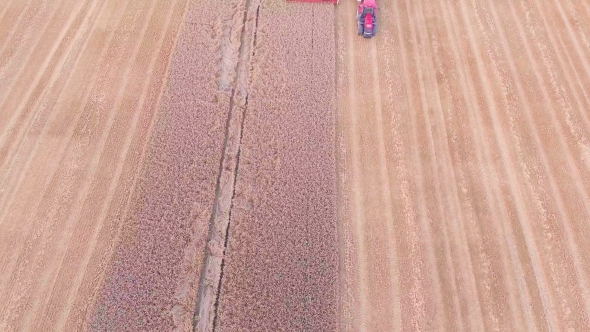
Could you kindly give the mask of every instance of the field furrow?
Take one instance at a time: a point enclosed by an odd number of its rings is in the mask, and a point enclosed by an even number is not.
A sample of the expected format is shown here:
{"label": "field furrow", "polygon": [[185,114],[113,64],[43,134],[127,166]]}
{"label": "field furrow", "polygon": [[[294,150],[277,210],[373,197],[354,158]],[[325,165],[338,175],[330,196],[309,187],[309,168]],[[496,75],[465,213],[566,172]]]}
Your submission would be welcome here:
{"label": "field furrow", "polygon": [[214,331],[275,331],[286,330],[327,331],[336,329],[338,321],[338,269],[335,158],[334,153],[335,87],[334,74],[334,7],[262,1],[258,12],[255,44],[252,50],[247,101],[245,111],[234,194],[232,202],[218,308]]}

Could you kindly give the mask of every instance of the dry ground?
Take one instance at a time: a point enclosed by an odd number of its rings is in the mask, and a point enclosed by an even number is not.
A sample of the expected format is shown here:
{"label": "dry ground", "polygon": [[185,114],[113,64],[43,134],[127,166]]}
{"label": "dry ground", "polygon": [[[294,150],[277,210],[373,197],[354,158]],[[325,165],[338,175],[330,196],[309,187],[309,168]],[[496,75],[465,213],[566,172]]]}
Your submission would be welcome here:
{"label": "dry ground", "polygon": [[[317,62],[334,51],[330,46],[317,54],[310,33],[327,45],[333,36],[316,30],[321,24],[335,24],[336,58],[340,258],[340,318],[342,331],[433,330],[465,331],[488,330],[585,330],[590,324],[590,5],[587,1],[380,0],[378,35],[370,41],[356,36],[355,1],[343,0],[332,13],[331,5],[287,5],[281,0],[226,1],[214,20],[193,1],[194,9],[186,17],[188,32],[179,47],[159,125],[153,124],[169,62],[188,1],[92,0],[11,0],[0,2],[0,300],[0,330],[83,330],[91,320],[97,329],[120,323],[136,329],[178,327],[188,330],[201,321],[203,330],[225,324],[212,322],[218,315],[230,328],[326,328],[336,325],[334,280],[333,177],[325,169],[334,166],[328,150],[331,140],[328,94],[333,83],[326,75],[313,82]],[[209,262],[213,272],[199,279],[198,267]],[[281,15],[286,15],[296,34],[281,24]],[[305,6],[330,6],[308,11]],[[230,224],[233,202],[238,207]]]}
{"label": "dry ground", "polygon": [[288,4],[282,0],[266,1],[231,0],[221,3],[204,1],[14,0],[0,3],[0,261],[5,267],[0,275],[0,330],[165,330],[251,329],[258,330],[297,329],[333,330],[338,323],[338,262],[334,141],[335,97],[333,7],[316,7],[312,26],[307,23],[308,4]]}
{"label": "dry ground", "polygon": [[590,323],[590,97],[590,5],[589,1],[493,0],[380,0],[377,37],[369,41],[356,36],[355,1],[343,1],[337,8],[339,124],[339,171],[341,199],[342,328],[349,331],[430,330],[469,331],[491,330],[506,331],[586,330]]}
{"label": "dry ground", "polygon": [[0,330],[80,330],[87,322],[120,230],[121,222],[127,213],[130,194],[135,186],[137,170],[141,163],[179,25],[182,21],[186,0],[170,1],[69,0],[39,1],[12,0],[0,2],[0,266]]}

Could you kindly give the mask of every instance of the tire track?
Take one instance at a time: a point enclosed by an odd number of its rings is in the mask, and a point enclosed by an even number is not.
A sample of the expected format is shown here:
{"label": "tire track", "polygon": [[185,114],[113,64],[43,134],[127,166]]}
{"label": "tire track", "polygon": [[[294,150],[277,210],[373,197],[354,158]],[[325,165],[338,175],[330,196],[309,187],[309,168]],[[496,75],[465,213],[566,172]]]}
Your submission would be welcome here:
{"label": "tire track", "polygon": [[[425,42],[419,37],[415,27],[420,26],[416,22],[416,16],[413,12],[410,4],[406,1],[406,11],[409,22],[410,35],[413,42],[410,48],[414,59],[414,69],[409,72],[416,72],[416,78],[412,86],[415,93],[407,96],[409,100],[415,99],[415,107],[410,104],[410,109],[413,126],[412,130],[415,149],[414,156],[414,164],[418,174],[417,178],[421,209],[422,221],[427,233],[428,243],[435,243],[439,241],[433,235],[432,227],[436,225],[433,221],[433,216],[440,215],[445,215],[444,209],[441,209],[441,198],[439,194],[440,185],[436,178],[438,161],[435,153],[429,114],[432,108],[428,99],[426,83],[427,78],[422,70],[422,65],[421,61],[424,57],[423,51]],[[472,288],[475,303],[479,302],[479,296],[475,287],[475,280],[472,272],[470,255],[463,244],[465,233],[459,235],[459,239],[455,238],[449,243],[447,236],[446,226],[442,224],[442,240],[451,252],[455,251],[455,255],[460,255],[468,259],[458,259],[459,271],[463,271],[462,279],[471,283],[468,287]],[[439,291],[434,290],[433,300],[439,303],[435,306],[437,313],[442,307]],[[425,244],[432,257],[430,264],[434,266],[439,259],[433,253],[432,246]],[[414,116],[413,108],[421,109],[422,117]],[[450,225],[451,233],[457,234],[458,229],[456,224]],[[430,166],[422,167],[422,161],[430,161]],[[440,281],[440,275],[435,272],[433,277]],[[468,263],[468,267],[463,266]],[[439,290],[443,288],[437,286]],[[425,327],[429,329],[434,327]]]}
{"label": "tire track", "polygon": [[[43,254],[47,257],[61,256],[61,252],[67,242],[67,234],[71,234],[74,224],[72,218],[83,205],[79,204],[73,207],[75,212],[70,211],[70,206],[62,208],[59,207],[47,214],[50,220],[54,220],[43,234],[29,239],[19,259],[17,277],[20,282],[10,282],[15,286],[13,291],[19,289],[19,285],[26,285],[22,289],[36,288],[49,281],[51,269],[43,265],[50,263],[46,261],[38,262]],[[88,122],[83,124],[83,128],[76,128],[75,134],[78,138],[77,142],[68,148],[65,160],[68,166],[64,167],[62,172],[58,172],[57,177],[52,180],[60,182],[61,175],[71,172],[65,181],[73,184],[85,179],[80,188],[71,188],[68,193],[57,190],[53,196],[63,199],[62,204],[67,203],[72,196],[76,197],[80,202],[84,202],[89,191],[93,175],[96,170],[98,161],[101,153],[95,153],[88,157],[86,153],[94,150],[92,144],[97,144],[100,152],[110,132],[115,113],[108,101],[97,108],[108,113],[104,120],[104,127],[109,129],[100,131],[101,135],[98,140],[92,141],[93,127],[102,128],[99,117],[93,119],[91,114],[88,118]],[[8,306],[17,310],[24,304],[20,301],[26,299],[23,293],[18,295],[15,300],[12,295]],[[26,275],[39,275],[31,272],[40,269],[46,273],[35,280],[22,281],[18,276],[22,273]],[[125,53],[129,48],[122,48],[117,58],[121,60],[125,59],[126,68],[130,68],[129,64],[133,57],[131,53],[126,57]],[[76,166],[72,170],[70,159],[81,166],[88,163],[87,167],[82,167],[82,174],[77,174]],[[58,239],[53,239],[59,243],[57,246],[51,244],[52,236],[56,230],[61,229],[63,225],[64,232],[57,231]],[[118,40],[123,46],[128,41],[133,30]],[[23,257],[31,254],[35,255],[31,263],[22,261]],[[139,18],[141,14],[148,7],[144,7],[135,12],[135,18]],[[116,93],[120,97],[126,82],[122,82]],[[57,255],[52,254],[54,250],[58,250]],[[108,80],[119,83],[121,80]],[[110,78],[107,71],[105,78]],[[115,102],[121,98],[114,98]],[[13,316],[9,311],[8,315]],[[131,22],[126,19],[126,23]]]}
{"label": "tire track", "polygon": [[350,13],[344,2],[341,6],[335,6],[334,22],[335,26],[336,60],[336,129],[335,152],[337,172],[338,194],[340,201],[338,205],[339,262],[340,290],[341,295],[339,300],[340,330],[345,331],[359,331],[359,321],[354,312],[364,312],[364,308],[360,308],[356,302],[360,302],[359,297],[359,277],[357,271],[359,264],[355,250],[358,243],[354,233],[350,193],[351,183],[347,170],[351,168],[350,153],[347,148],[351,145],[349,136],[346,132],[348,121],[345,115],[348,110],[348,105],[353,105],[355,97],[354,92],[354,85],[346,83],[350,81],[349,73],[354,76],[353,70],[348,65],[348,60],[350,53],[346,48],[349,37],[348,33],[355,34],[352,30],[348,31],[349,25],[345,24],[348,20],[342,21],[340,11]]}
{"label": "tire track", "polygon": [[[383,124],[383,107],[381,99],[381,90],[379,79],[378,51],[375,42],[369,41],[368,45],[360,48],[360,52],[354,55],[359,58],[368,54],[371,63],[370,76],[368,72],[363,73],[370,77],[372,96],[365,96],[365,107],[351,107],[357,119],[364,118],[361,111],[370,109],[375,118],[362,123],[361,127],[371,123],[376,129],[375,138],[377,142],[375,151],[370,154],[378,158],[377,166],[372,172],[371,180],[366,179],[365,182],[371,182],[380,183],[382,196],[377,198],[385,209],[377,216],[373,216],[369,210],[365,212],[372,224],[374,220],[382,220],[384,224],[384,231],[385,239],[379,241],[378,246],[383,248],[385,258],[382,263],[385,267],[377,291],[383,294],[383,304],[375,303],[372,307],[373,317],[373,327],[368,330],[382,329],[386,326],[396,325],[401,326],[401,313],[395,299],[399,297],[399,283],[397,273],[398,269],[397,254],[397,246],[393,231],[394,223],[392,201],[392,195],[390,191],[391,181],[389,175],[386,154]],[[365,199],[373,200],[365,192]],[[377,324],[377,316],[383,325]],[[379,273],[374,266],[373,273]],[[376,233],[370,236],[377,238]],[[360,85],[367,85],[361,81],[360,81]],[[356,20],[347,20],[352,23]],[[366,89],[361,86],[361,91]],[[387,288],[387,292],[382,290]]]}
{"label": "tire track", "polygon": [[[51,154],[59,156],[57,163],[53,164],[47,177],[45,175],[46,181],[41,190],[35,193],[44,193],[49,189],[50,181],[56,174],[58,165],[63,162],[66,148],[70,143],[73,137],[73,131],[81,116],[79,112],[72,126],[68,127],[68,131],[66,135],[69,139],[68,143],[61,146],[60,151]],[[99,57],[100,61],[99,63],[103,63],[107,61],[106,54],[110,47],[116,29],[112,29],[108,35],[106,43],[99,43],[106,46],[101,49],[101,53]],[[8,234],[14,233],[17,227],[26,229],[25,234],[31,234],[32,221],[29,221],[29,224],[21,225],[12,225],[12,229],[9,229]],[[2,266],[6,266],[8,264],[7,273],[3,274],[4,278],[12,275],[8,271],[13,271],[14,265],[17,257],[13,257],[9,262],[3,260]],[[7,247],[13,248],[13,255],[21,254],[24,243],[20,242],[21,246],[15,246],[15,243],[1,241],[7,244]],[[7,210],[14,198],[15,193],[7,204],[7,207],[3,210],[4,214],[0,218],[0,227],[7,220],[6,215]],[[80,99],[84,106],[89,100],[92,87],[83,92],[84,96]],[[90,81],[96,83],[96,78],[99,73],[98,69],[101,67],[97,65],[92,67],[95,69]],[[41,205],[41,197],[31,200],[38,203],[28,211],[36,211]],[[0,280],[0,285],[6,285],[7,280]],[[112,15],[116,17],[117,11],[113,9]],[[60,123],[60,121],[55,117],[53,123]],[[4,294],[0,293],[0,298],[4,298]],[[121,19],[123,12],[121,12],[118,19]],[[48,149],[41,149],[47,153]],[[23,189],[23,184],[18,187]],[[39,234],[39,229],[34,234]],[[57,116],[57,112],[52,113]],[[120,20],[116,23],[121,24]],[[6,292],[9,289],[4,288]],[[43,160],[42,156],[38,156]],[[29,202],[29,199],[24,200]],[[56,158],[49,158],[54,160]],[[45,130],[51,130],[49,128]]]}
{"label": "tire track", "polygon": [[[496,233],[494,229],[485,230],[483,234],[481,229],[486,227],[486,222],[479,221],[473,206],[467,204],[466,211],[462,211],[460,204],[461,200],[459,196],[455,174],[450,154],[451,149],[447,142],[449,141],[444,120],[438,81],[433,74],[435,65],[431,60],[426,65],[429,82],[433,82],[434,87],[427,91],[432,91],[430,104],[435,104],[435,114],[441,115],[437,126],[432,126],[427,111],[427,127],[433,129],[429,135],[431,147],[430,153],[435,156],[435,151],[443,151],[442,163],[451,167],[446,169],[449,174],[440,175],[440,179],[450,179],[450,183],[443,182],[442,186],[451,189],[452,195],[448,195],[445,205],[451,207],[451,215],[447,217],[452,220],[457,219],[461,229],[466,229],[464,247],[474,254],[470,259],[474,273],[479,272],[480,276],[477,280],[478,293],[482,294],[482,311],[487,313],[486,325],[489,329],[497,331],[504,330],[508,327],[500,322],[500,317],[509,316],[512,311],[506,312],[506,303],[502,303],[501,296],[493,291],[500,287],[495,280],[502,279],[502,275],[498,276],[494,271],[503,271],[503,263],[498,263],[493,252],[485,249],[483,244],[493,242],[487,235]],[[437,54],[428,46],[432,43],[428,40],[427,25],[422,8],[416,8],[421,15],[416,15],[422,20],[416,25],[422,28],[420,39],[425,40],[423,58],[428,59],[427,54]],[[442,128],[442,137],[432,138],[436,133],[435,128]],[[439,206],[442,202],[439,185],[437,187]],[[445,142],[442,147],[435,148],[435,142]],[[465,227],[466,220],[471,222],[469,226]],[[415,2],[419,7],[422,2]],[[444,211],[441,206],[438,211]],[[468,203],[469,199],[463,199]],[[504,293],[503,289],[498,291]],[[476,243],[471,245],[468,243]]]}
{"label": "tire track", "polygon": [[[361,167],[359,163],[360,146],[357,139],[358,135],[358,121],[354,111],[358,106],[356,86],[355,59],[355,49],[353,40],[356,31],[351,24],[348,23],[346,31],[348,43],[347,58],[347,65],[349,78],[348,82],[349,88],[348,92],[347,117],[350,121],[349,130],[349,137],[351,137],[352,178],[353,198],[354,203],[352,208],[353,216],[354,232],[356,240],[358,257],[355,258],[358,263],[359,285],[359,290],[358,310],[359,314],[358,325],[359,331],[367,331],[367,325],[368,305],[366,295],[368,293],[366,260],[362,256],[366,250],[364,230],[366,222],[362,213],[362,203],[361,199],[362,191],[361,185],[359,179],[361,172]],[[351,7],[348,11],[350,16],[344,21],[349,23],[354,17],[354,12]]]}
{"label": "tire track", "polygon": [[[1,168],[5,169],[4,173],[0,182],[5,189],[4,191],[0,191],[0,216],[4,212],[6,205],[11,199],[9,193],[13,192],[20,184],[28,167],[28,162],[32,154],[27,154],[26,149],[29,135],[41,121],[44,108],[42,103],[48,99],[53,91],[57,96],[61,95],[61,88],[58,93],[54,91],[54,84],[48,83],[39,96],[29,108],[32,114],[29,121],[19,139],[12,139],[13,144],[12,156],[7,155],[3,160],[4,164]],[[74,37],[66,35],[65,38],[72,40],[67,49],[61,56],[54,54],[52,63],[57,62],[57,64],[49,65],[50,68],[62,68],[69,59],[73,52],[75,59],[79,56],[81,49],[73,51],[75,45],[74,41],[85,37],[79,29],[69,29],[68,32],[75,33]],[[60,71],[54,70],[44,72],[44,74],[51,75],[49,82],[53,82],[58,76],[61,76]],[[24,156],[24,165],[15,166],[19,160],[17,159]],[[90,10],[84,16],[84,20],[96,13]],[[26,112],[22,106],[17,110],[16,114]],[[71,70],[65,76],[69,77]],[[8,150],[11,150],[9,145]]]}
{"label": "tire track", "polygon": [[[388,26],[386,21],[380,24],[380,33],[387,34],[397,31],[397,40],[390,43],[388,39],[375,41],[378,49],[382,45],[381,54],[394,54],[394,56],[383,57],[379,59],[375,56],[372,60],[380,65],[380,71],[386,75],[376,76],[375,80],[384,80],[386,84],[379,86],[379,91],[383,85],[387,93],[385,97],[386,103],[385,114],[389,116],[389,120],[384,124],[390,124],[391,138],[386,135],[378,135],[387,141],[383,151],[388,155],[394,156],[388,165],[393,165],[388,170],[393,180],[386,184],[394,188],[399,187],[399,194],[392,200],[394,205],[399,205],[392,208],[394,212],[398,211],[394,217],[396,229],[403,222],[410,224],[416,219],[416,214],[410,200],[412,198],[410,180],[408,176],[406,143],[402,137],[401,132],[406,129],[402,124],[407,122],[403,117],[408,107],[405,102],[401,107],[392,102],[396,97],[407,93],[401,77],[408,78],[406,53],[404,43],[401,43],[402,37],[400,22],[394,2],[386,5],[380,9],[380,16],[387,17],[392,16],[395,26]],[[402,305],[401,300],[404,290],[401,286],[399,271],[402,265],[398,263],[398,271],[389,273],[394,274],[393,279],[396,289],[393,300],[394,316],[392,328],[396,330],[402,330]],[[400,242],[395,234],[395,238],[391,240],[395,245],[393,254],[397,262],[403,259]],[[397,52],[398,44],[402,52]],[[401,70],[397,70],[396,66],[402,66]],[[380,120],[384,122],[385,118],[381,116]],[[384,65],[378,61],[385,61]],[[394,75],[398,76],[392,79]]]}
{"label": "tire track", "polygon": [[337,328],[338,269],[336,215],[336,183],[333,147],[334,131],[334,63],[333,6],[279,3],[274,5],[266,2],[261,6],[258,39],[260,43],[253,64],[252,92],[245,124],[239,171],[219,311],[219,328],[231,330],[304,330],[316,331],[333,330]]}
{"label": "tire track", "polygon": [[[484,170],[480,176],[485,180],[487,174],[492,175],[492,181],[485,183],[483,187],[486,188],[486,197],[491,197],[490,201],[494,201],[493,197],[501,197],[502,195],[497,191],[499,181],[493,170],[490,170],[488,165],[493,165],[489,154],[490,148],[480,148],[486,141],[482,138],[483,129],[478,119],[474,116],[473,112],[466,111],[469,121],[468,127],[471,128],[471,135],[473,139],[477,161],[481,165]],[[473,63],[473,61],[460,52],[454,40],[460,40],[457,31],[453,28],[457,26],[455,18],[451,18],[448,8],[444,4],[440,3],[443,15],[451,46],[455,63]],[[479,106],[474,99],[477,95],[473,88],[473,84],[469,78],[468,74],[460,69],[460,80],[461,90],[464,98],[469,107],[474,109],[476,113],[480,113]],[[515,270],[515,276],[521,276],[523,269],[519,259],[517,249],[515,243],[511,240],[515,238],[510,229],[510,225],[502,225],[503,231],[508,233],[505,237],[509,247],[509,251]],[[500,215],[502,220],[508,220],[508,208],[501,199],[497,203],[500,209]],[[518,280],[519,288],[524,290],[528,295],[527,285],[526,281],[522,280]],[[531,303],[530,297],[523,300],[521,296],[521,303]],[[477,129],[471,124],[475,124],[478,128]],[[474,170],[473,173],[478,173],[478,170]],[[493,193],[489,193],[492,188]]]}
{"label": "tire track", "polygon": [[[76,271],[85,271],[77,266],[67,266],[79,261],[79,254],[89,243],[82,233],[76,236],[77,241],[73,241],[73,237],[81,224],[85,230],[92,227],[92,221],[96,216],[91,212],[93,208],[103,202],[101,213],[104,214],[115,193],[114,189],[120,174],[109,169],[108,164],[111,155],[118,155],[118,163],[112,163],[122,170],[125,155],[129,151],[120,148],[119,142],[130,141],[135,132],[133,122],[137,120],[140,112],[134,112],[131,118],[123,110],[129,109],[129,105],[124,105],[124,96],[143,89],[136,89],[131,78],[138,80],[140,73],[151,73],[144,70],[136,70],[137,62],[155,59],[144,46],[148,38],[154,35],[154,31],[148,31],[155,20],[160,18],[153,13],[164,14],[169,7],[157,8],[157,3],[152,3],[150,11],[145,17],[147,23],[139,34],[133,51],[129,58],[134,65],[125,66],[121,88],[116,96],[112,114],[103,130],[98,149],[94,152],[90,174],[81,190],[81,196],[79,200],[82,204],[78,204],[73,212],[69,214],[66,224],[66,229],[72,230],[68,234],[64,234],[60,244],[56,247],[63,249],[55,255],[59,263],[53,265],[53,269],[47,269],[45,274],[41,278],[49,281],[50,285],[42,284],[38,286],[41,290],[46,289],[52,290],[46,295],[42,297],[47,300],[57,298],[68,291],[64,287],[72,288],[74,279],[71,275],[60,276],[61,274]],[[65,260],[67,253],[73,251],[75,259]],[[39,304],[36,300],[31,311],[36,312]],[[99,214],[95,222],[99,223],[104,217]],[[68,282],[61,282],[62,287],[55,287],[58,282],[63,280]],[[41,312],[45,313],[46,304],[42,304]],[[129,119],[133,120],[128,127],[125,121]],[[147,87],[149,80],[145,80],[143,84]],[[74,250],[70,249],[72,245],[79,247]],[[122,138],[117,137],[118,132],[121,132]],[[101,193],[101,189],[107,188],[106,192]],[[113,173],[110,182],[106,180]],[[96,238],[97,232],[92,233]],[[172,10],[168,10],[170,17]],[[64,316],[61,323],[65,323]],[[23,330],[29,330],[26,326]],[[63,330],[62,327],[55,330]],[[154,49],[159,51],[159,47]],[[104,186],[107,182],[109,186]]]}
{"label": "tire track", "polygon": [[[368,331],[381,330],[388,326],[396,315],[390,305],[392,292],[397,286],[390,283],[394,280],[389,271],[394,268],[391,246],[393,239],[388,238],[387,226],[389,212],[384,197],[373,190],[366,190],[366,188],[383,188],[387,179],[382,178],[384,165],[380,163],[379,154],[379,137],[377,131],[367,132],[366,127],[376,128],[377,124],[379,111],[377,102],[369,91],[376,89],[376,77],[371,76],[373,69],[368,65],[364,69],[357,68],[357,86],[356,91],[362,92],[357,100],[357,107],[351,109],[358,124],[358,133],[359,155],[361,160],[374,159],[376,163],[361,163],[360,183],[363,188],[360,196],[364,206],[361,211],[365,223],[368,227],[364,232],[367,251],[363,253],[363,259],[367,261],[369,280],[366,296],[371,299],[368,313]],[[355,56],[355,63],[363,63],[367,58],[371,59],[371,43],[359,44]],[[373,209],[367,208],[367,202],[374,202],[385,209]],[[384,255],[375,255],[374,252],[382,252]],[[370,225],[379,225],[379,228],[374,228]]]}
{"label": "tire track", "polygon": [[397,329],[401,329],[401,310],[397,300],[400,296],[399,282],[397,272],[399,269],[399,263],[397,257],[397,244],[393,229],[395,221],[393,216],[392,195],[390,191],[391,183],[386,157],[385,136],[383,125],[384,120],[383,113],[383,106],[381,98],[380,73],[378,61],[378,52],[376,43],[373,42],[369,44],[370,52],[371,65],[374,86],[373,91],[373,98],[375,105],[375,122],[377,131],[378,143],[379,165],[380,166],[379,173],[381,185],[381,191],[383,195],[383,204],[386,210],[385,221],[386,235],[389,240],[386,246],[387,253],[386,254],[389,266],[388,271],[391,285],[390,286],[391,292],[389,302],[390,302],[392,321],[391,326]]}
{"label": "tire track", "polygon": [[261,0],[246,0],[243,6],[243,16],[240,29],[237,61],[234,65],[234,81],[230,83],[233,87],[230,98],[229,109],[223,148],[224,152],[220,164],[215,197],[210,225],[210,233],[208,241],[208,249],[201,272],[197,302],[195,306],[193,327],[194,331],[214,331],[218,328],[219,302],[224,274],[225,259],[228,242],[237,173],[238,173],[244,121],[247,111],[251,61],[255,48],[259,11]]}
{"label": "tire track", "polygon": [[[555,317],[551,316],[552,298],[548,296],[550,287],[544,276],[543,265],[539,256],[536,241],[533,236],[534,232],[532,231],[530,222],[528,217],[529,213],[523,200],[522,192],[516,179],[515,171],[510,157],[507,152],[512,150],[508,148],[502,129],[499,126],[499,122],[495,111],[497,109],[496,102],[491,95],[492,88],[488,80],[487,76],[483,75],[485,71],[481,54],[475,41],[472,31],[468,28],[469,42],[470,47],[475,57],[476,65],[476,71],[485,87],[483,95],[483,100],[488,109],[494,110],[490,115],[490,121],[492,124],[492,131],[501,156],[502,167],[506,173],[510,190],[510,194],[516,202],[514,207],[518,216],[518,220],[523,231],[528,251],[537,281],[545,313],[548,318],[553,320],[549,322],[551,330],[555,328]],[[468,16],[465,12],[464,4],[461,4],[461,13],[463,21],[469,24]],[[480,124],[479,127],[483,130],[481,115],[478,120]]]}

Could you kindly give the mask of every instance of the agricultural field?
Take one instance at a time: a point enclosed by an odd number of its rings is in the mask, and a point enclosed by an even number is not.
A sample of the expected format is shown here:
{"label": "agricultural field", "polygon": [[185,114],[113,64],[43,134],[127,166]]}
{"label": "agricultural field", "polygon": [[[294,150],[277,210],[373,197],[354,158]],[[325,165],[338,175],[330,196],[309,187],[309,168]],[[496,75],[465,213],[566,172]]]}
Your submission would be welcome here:
{"label": "agricultural field", "polygon": [[590,5],[589,1],[493,0],[380,0],[376,37],[366,41],[356,36],[355,3],[344,0],[336,10],[338,102],[338,165],[340,200],[342,294],[341,329],[347,331],[439,330],[452,331],[584,331],[590,324],[590,113]]}
{"label": "agricultural field", "polygon": [[377,33],[371,40],[357,35],[356,0],[341,0],[338,5],[287,2],[283,0],[82,0],[9,0],[0,2],[0,298],[0,331],[481,331],[584,331],[590,324],[590,10],[590,1],[493,0],[378,0]]}
{"label": "agricultural field", "polygon": [[2,267],[0,277],[0,331],[78,331],[88,324],[114,249],[119,241],[122,227],[129,218],[130,200],[138,182],[137,174],[145,158],[146,143],[150,136],[170,58],[188,1],[79,1],[75,0],[33,1],[12,0],[0,3],[0,262]]}

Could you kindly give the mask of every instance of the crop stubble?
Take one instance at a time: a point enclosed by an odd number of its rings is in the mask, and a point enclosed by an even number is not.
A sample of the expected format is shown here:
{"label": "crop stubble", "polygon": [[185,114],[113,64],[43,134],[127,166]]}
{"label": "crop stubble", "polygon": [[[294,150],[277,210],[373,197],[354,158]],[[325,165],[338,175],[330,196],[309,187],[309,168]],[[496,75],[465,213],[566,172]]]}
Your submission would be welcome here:
{"label": "crop stubble", "polygon": [[0,318],[1,330],[80,330],[85,326],[118,232],[142,153],[159,96],[169,57],[184,8],[183,1],[162,4],[140,1],[64,1],[42,2],[12,1],[2,13],[2,22],[10,23],[1,33],[2,42],[0,75],[4,83],[1,90],[2,117],[0,217],[1,257],[3,272],[0,278],[0,295],[3,305]]}
{"label": "crop stubble", "polygon": [[571,1],[550,3],[536,0],[498,2],[487,0],[457,1],[385,1],[381,1],[379,35],[370,41],[354,38],[354,5],[347,2],[338,7],[338,40],[339,152],[342,217],[343,306],[341,325],[343,330],[433,329],[438,330],[521,330],[540,331],[562,329],[584,330],[589,321],[588,239],[590,208],[587,154],[590,135],[588,85],[590,81],[588,32],[589,4]]}
{"label": "crop stubble", "polygon": [[250,73],[250,62],[256,37],[259,7],[259,1],[250,1],[238,0],[230,3],[231,10],[225,19],[221,21],[220,52],[218,80],[218,88],[230,91],[229,108],[222,156],[211,217],[208,244],[199,282],[199,288],[195,308],[194,327],[195,331],[208,331],[216,329],[217,321],[219,292],[221,279],[223,275],[225,248],[228,242],[227,233],[230,223],[235,184],[238,169],[244,117],[248,104],[248,96]]}

